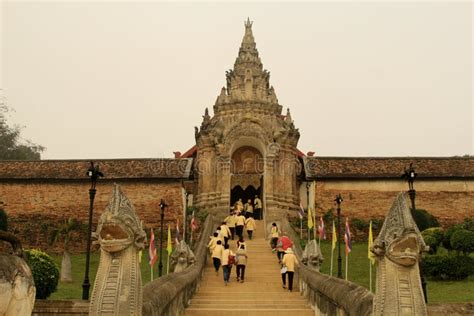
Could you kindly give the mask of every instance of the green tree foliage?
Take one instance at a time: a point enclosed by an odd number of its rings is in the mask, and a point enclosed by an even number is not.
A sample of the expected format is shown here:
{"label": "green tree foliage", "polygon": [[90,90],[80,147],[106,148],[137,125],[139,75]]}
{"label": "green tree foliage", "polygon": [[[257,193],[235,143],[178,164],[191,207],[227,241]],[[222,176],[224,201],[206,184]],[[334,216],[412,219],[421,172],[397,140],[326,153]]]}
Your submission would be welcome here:
{"label": "green tree foliage", "polygon": [[56,291],[59,279],[59,269],[53,260],[49,255],[44,252],[37,249],[32,249],[30,250],[25,250],[26,261],[31,269],[33,276],[36,289],[36,299],[47,299],[50,295],[52,293]]}
{"label": "green tree foliage", "polygon": [[419,230],[423,231],[428,228],[433,227],[440,227],[439,223],[435,217],[431,214],[425,210],[421,209],[414,209],[416,210],[412,210],[412,215],[414,220],[417,225]]}
{"label": "green tree foliage", "polygon": [[442,280],[461,280],[466,278],[473,273],[474,259],[468,256],[461,256],[453,254],[447,255],[430,255],[425,257],[422,262],[423,269],[424,273],[431,277],[435,279]]}
{"label": "green tree foliage", "polygon": [[2,100],[0,100],[0,160],[37,160],[41,159],[40,153],[45,149],[43,146],[35,144],[27,140],[22,140],[20,136],[21,128],[17,126],[10,127],[7,122],[6,115],[9,110]]}
{"label": "green tree foliage", "polygon": [[459,229],[454,232],[450,238],[451,248],[467,255],[468,254],[472,252],[474,252],[474,232],[464,229]]}
{"label": "green tree foliage", "polygon": [[429,253],[432,254],[436,253],[437,250],[440,244],[442,243],[444,236],[442,229],[438,227],[433,227],[425,230],[421,233],[425,242],[430,248]]}
{"label": "green tree foliage", "polygon": [[444,248],[446,248],[448,250],[452,250],[451,243],[451,238],[455,231],[456,232],[458,230],[463,229],[462,225],[458,224],[456,224],[451,226],[445,231],[444,235],[443,242],[442,241]]}

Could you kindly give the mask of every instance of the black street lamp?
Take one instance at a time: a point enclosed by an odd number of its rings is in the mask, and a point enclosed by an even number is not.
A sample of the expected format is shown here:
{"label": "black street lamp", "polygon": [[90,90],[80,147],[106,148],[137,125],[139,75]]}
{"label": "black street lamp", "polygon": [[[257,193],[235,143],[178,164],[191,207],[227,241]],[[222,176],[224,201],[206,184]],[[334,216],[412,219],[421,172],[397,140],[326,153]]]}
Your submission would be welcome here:
{"label": "black street lamp", "polygon": [[341,210],[340,206],[343,201],[341,194],[338,194],[335,199],[334,201],[336,202],[337,206],[337,234],[338,254],[338,260],[337,258],[338,264],[338,269],[337,276],[338,278],[342,278],[342,268],[341,247],[341,233],[340,218],[340,214]]}
{"label": "black street lamp", "polygon": [[[402,173],[402,178],[407,180],[409,188],[408,192],[411,202],[411,210],[412,216],[413,216],[416,209],[415,205],[416,191],[414,188],[414,183],[416,176],[417,178],[417,173],[416,173],[412,163],[411,162],[409,166],[405,171],[403,175]],[[422,269],[421,260],[420,258],[419,266],[420,276],[425,302],[426,303],[428,302],[427,297],[427,284]]]}
{"label": "black street lamp", "polygon": [[90,288],[89,275],[90,255],[91,241],[92,225],[93,209],[93,205],[96,192],[96,185],[98,178],[105,176],[99,170],[99,165],[94,166],[94,164],[91,160],[90,165],[86,175],[90,177],[91,181],[91,186],[89,190],[89,196],[90,202],[88,224],[87,246],[86,251],[86,266],[85,275],[82,287],[83,287],[82,300],[89,300],[89,292]]}
{"label": "black street lamp", "polygon": [[160,255],[159,257],[160,259],[158,267],[158,273],[160,278],[162,275],[162,271],[163,267],[162,258],[163,238],[163,230],[164,214],[165,208],[168,206],[162,198],[160,201],[160,205],[161,214],[160,212],[161,221],[160,225],[161,227],[161,231],[160,236],[161,234],[160,243]]}

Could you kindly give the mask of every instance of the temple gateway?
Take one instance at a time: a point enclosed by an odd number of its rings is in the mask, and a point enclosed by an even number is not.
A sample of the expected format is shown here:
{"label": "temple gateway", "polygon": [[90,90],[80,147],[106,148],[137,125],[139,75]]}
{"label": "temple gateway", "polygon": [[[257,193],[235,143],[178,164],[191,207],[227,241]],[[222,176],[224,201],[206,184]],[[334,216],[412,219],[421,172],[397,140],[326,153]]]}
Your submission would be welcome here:
{"label": "temple gateway", "polygon": [[[270,83],[270,72],[263,68],[252,30],[252,22],[246,20],[245,31],[233,68],[225,73],[225,86],[221,88],[213,107],[213,115],[205,108],[201,127],[195,127],[195,145],[185,153],[175,152],[175,158],[163,159],[146,158],[97,160],[105,177],[98,182],[94,218],[95,223],[105,209],[114,184],[118,182],[134,206],[145,227],[158,227],[158,203],[162,197],[169,205],[164,219],[173,225],[181,217],[186,203],[215,214],[224,215],[240,197],[243,201],[259,196],[263,202],[263,219],[268,222],[288,215],[294,217],[301,203],[305,208],[309,202],[319,217],[334,208],[334,197],[339,193],[344,196],[343,215],[367,220],[372,217],[383,217],[398,192],[408,189],[400,176],[411,162],[419,175],[414,187],[417,191],[417,206],[435,215],[443,226],[471,216],[474,205],[474,157],[323,157],[303,153],[297,149],[300,134],[288,109],[279,104],[276,92]],[[88,196],[89,180],[85,173],[89,165],[89,160],[43,160],[39,161],[0,161],[0,200],[9,217],[10,227],[24,237],[25,243],[34,246],[46,245],[46,241],[40,237],[48,225],[70,217],[86,222],[89,204]]]}

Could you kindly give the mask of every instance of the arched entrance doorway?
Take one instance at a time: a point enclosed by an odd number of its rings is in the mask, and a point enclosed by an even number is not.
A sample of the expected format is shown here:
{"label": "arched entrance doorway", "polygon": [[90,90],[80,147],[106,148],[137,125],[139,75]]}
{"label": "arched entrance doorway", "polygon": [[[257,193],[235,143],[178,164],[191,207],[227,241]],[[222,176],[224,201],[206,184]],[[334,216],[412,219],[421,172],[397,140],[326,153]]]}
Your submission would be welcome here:
{"label": "arched entrance doorway", "polygon": [[[231,159],[231,179],[230,206],[234,205],[240,198],[244,204],[250,199],[253,205],[256,196],[263,200],[263,187],[264,161],[261,152],[252,146],[242,146],[235,150]],[[258,218],[262,220],[263,214],[259,214]]]}

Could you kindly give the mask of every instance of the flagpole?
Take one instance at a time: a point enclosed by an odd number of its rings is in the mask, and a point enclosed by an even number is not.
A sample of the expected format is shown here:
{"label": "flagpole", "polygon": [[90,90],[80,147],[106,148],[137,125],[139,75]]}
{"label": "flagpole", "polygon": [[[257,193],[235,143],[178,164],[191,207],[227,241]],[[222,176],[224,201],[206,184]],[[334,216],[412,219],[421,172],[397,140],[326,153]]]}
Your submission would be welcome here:
{"label": "flagpole", "polygon": [[167,273],[165,274],[169,274],[169,267],[170,257],[168,253],[167,258]]}
{"label": "flagpole", "polygon": [[370,259],[369,261],[369,283],[370,281],[369,287],[371,293],[372,291],[372,265]]}
{"label": "flagpole", "polygon": [[303,239],[303,229],[302,231],[303,227],[303,219],[300,215],[300,239]]}
{"label": "flagpole", "polygon": [[314,208],[314,212],[312,213],[313,219],[314,217],[313,224],[314,222],[313,232],[314,240],[318,241],[317,240],[317,231],[316,227],[317,229],[316,215],[316,211]]}
{"label": "flagpole", "polygon": [[330,272],[331,277],[333,274],[333,262],[334,248],[331,247],[331,259]]}
{"label": "flagpole", "polygon": [[346,251],[346,255],[345,270],[345,279],[348,280],[348,263],[349,255]]}
{"label": "flagpole", "polygon": [[153,281],[153,265],[149,266],[151,267],[151,281]]}

